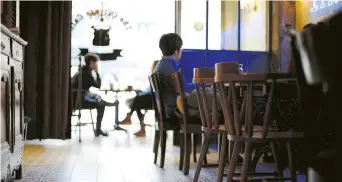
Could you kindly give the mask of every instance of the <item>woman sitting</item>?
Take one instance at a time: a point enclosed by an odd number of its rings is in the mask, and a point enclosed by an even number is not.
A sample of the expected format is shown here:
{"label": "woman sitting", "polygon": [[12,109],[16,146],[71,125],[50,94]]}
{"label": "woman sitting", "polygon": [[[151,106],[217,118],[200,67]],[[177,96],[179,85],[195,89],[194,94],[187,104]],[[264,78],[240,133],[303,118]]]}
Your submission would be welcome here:
{"label": "woman sitting", "polygon": [[[132,114],[136,111],[140,124],[140,130],[133,135],[136,135],[138,137],[144,137],[146,134],[145,128],[144,119],[145,114],[142,114],[141,110],[153,109],[152,102],[152,94],[150,86],[148,89],[142,92],[137,93],[137,95],[133,98],[127,100],[126,103],[128,103],[129,106],[131,110],[130,111],[127,115],[125,119],[119,124],[124,125],[131,125],[132,121],[131,120]],[[151,71],[152,73],[158,61],[154,61],[152,67]]]}

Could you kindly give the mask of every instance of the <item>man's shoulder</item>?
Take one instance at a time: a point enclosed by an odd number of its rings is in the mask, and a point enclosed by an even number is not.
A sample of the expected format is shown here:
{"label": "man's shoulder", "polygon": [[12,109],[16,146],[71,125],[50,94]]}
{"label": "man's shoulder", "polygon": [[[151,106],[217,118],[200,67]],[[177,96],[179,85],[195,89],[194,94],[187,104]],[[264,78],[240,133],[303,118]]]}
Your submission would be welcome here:
{"label": "man's shoulder", "polygon": [[171,62],[168,60],[162,60],[157,63],[159,64],[157,64],[155,69],[154,72],[164,73],[165,74],[169,74],[170,72],[174,72],[174,70],[172,62]]}

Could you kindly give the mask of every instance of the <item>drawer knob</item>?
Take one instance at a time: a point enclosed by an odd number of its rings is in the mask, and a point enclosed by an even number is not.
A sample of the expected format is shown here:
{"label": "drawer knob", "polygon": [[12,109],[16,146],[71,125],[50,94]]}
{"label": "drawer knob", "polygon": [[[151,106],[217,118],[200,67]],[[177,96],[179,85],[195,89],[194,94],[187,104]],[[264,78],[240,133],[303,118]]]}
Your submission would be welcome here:
{"label": "drawer knob", "polygon": [[1,44],[1,50],[5,50],[5,45],[2,41]]}
{"label": "drawer knob", "polygon": [[16,51],[16,55],[19,56],[19,51]]}

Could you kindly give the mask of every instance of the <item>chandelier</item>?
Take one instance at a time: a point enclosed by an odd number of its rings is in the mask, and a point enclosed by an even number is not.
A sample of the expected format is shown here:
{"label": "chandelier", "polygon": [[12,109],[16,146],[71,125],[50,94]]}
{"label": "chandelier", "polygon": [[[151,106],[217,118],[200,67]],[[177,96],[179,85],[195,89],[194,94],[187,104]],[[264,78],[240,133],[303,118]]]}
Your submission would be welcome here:
{"label": "chandelier", "polygon": [[118,14],[117,12],[112,10],[106,9],[103,8],[104,7],[103,3],[101,3],[102,7],[101,9],[99,9],[89,10],[87,13],[88,17],[91,18],[100,19],[101,22],[105,21],[103,20],[106,19],[112,19],[116,18]]}
{"label": "chandelier", "polygon": [[256,1],[258,0],[241,0],[239,1],[240,3],[240,9],[250,11],[256,11],[257,9],[257,3]]}

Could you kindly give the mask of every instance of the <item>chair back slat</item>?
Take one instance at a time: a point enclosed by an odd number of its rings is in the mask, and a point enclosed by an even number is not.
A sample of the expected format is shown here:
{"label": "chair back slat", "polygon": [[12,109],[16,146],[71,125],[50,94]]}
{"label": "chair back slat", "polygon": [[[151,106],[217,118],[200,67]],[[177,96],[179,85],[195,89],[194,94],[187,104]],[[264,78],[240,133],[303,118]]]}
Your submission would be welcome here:
{"label": "chair back slat", "polygon": [[241,109],[239,115],[240,122],[242,125],[243,121],[245,121],[246,107],[247,98],[246,100],[247,96],[247,91],[245,91],[242,99]]}
{"label": "chair back slat", "polygon": [[265,111],[264,119],[263,124],[263,137],[266,137],[268,132],[268,128],[270,124],[271,114],[273,106],[274,93],[275,91],[276,80],[273,80],[271,84],[271,86],[268,100],[267,105]]}
{"label": "chair back slat", "polygon": [[223,82],[219,83],[218,82],[220,93],[220,98],[222,110],[225,120],[225,125],[227,130],[230,135],[235,135],[236,133],[232,116],[231,106],[232,90],[230,89],[228,89],[228,94],[226,91],[225,86]]}
{"label": "chair back slat", "polygon": [[151,90],[152,96],[152,107],[155,112],[154,114],[155,116],[156,121],[159,122],[160,120],[159,111],[157,110],[159,110],[156,102],[155,95],[155,90],[153,84],[153,80],[151,76],[152,75],[148,76],[148,78]]}
{"label": "chair back slat", "polygon": [[206,117],[205,114],[203,105],[203,101],[200,89],[202,89],[202,87],[198,86],[201,84],[195,83],[195,86],[197,98],[200,114],[201,119],[202,127],[207,127]]}
{"label": "chair back slat", "polygon": [[[82,85],[82,71],[81,62],[78,69],[78,71],[73,77],[71,80],[71,83],[77,83],[77,88],[72,88],[71,98],[72,104],[72,110],[81,110],[82,108],[82,92],[83,94]],[[81,58],[80,59],[81,61]]]}
{"label": "chair back slat", "polygon": [[207,126],[211,128],[212,126],[209,109],[208,107],[210,107],[208,103],[206,89],[206,87],[204,83],[202,83],[202,93],[201,91],[202,96],[204,109],[205,117],[207,122]]}
{"label": "chair back slat", "polygon": [[253,83],[254,82],[250,81],[247,87],[248,91],[247,92],[247,115],[246,119],[245,126],[247,133],[247,134],[250,138],[253,134]]}
{"label": "chair back slat", "polygon": [[[241,135],[241,122],[239,110],[238,105],[238,95],[237,93],[235,84],[232,82],[230,82],[230,86],[232,91],[233,109],[234,122],[235,126],[235,130],[237,135]],[[244,107],[243,105],[245,104],[242,104],[242,107]],[[244,100],[243,102],[245,102]]]}
{"label": "chair back slat", "polygon": [[217,129],[219,128],[219,120],[218,122],[219,118],[218,106],[217,97],[218,97],[217,94],[217,88],[216,84],[213,84],[213,101],[212,106],[213,104],[212,109],[212,128]]}
{"label": "chair back slat", "polygon": [[152,88],[153,96],[156,102],[157,110],[159,114],[159,129],[161,133],[164,131],[164,122],[166,117],[165,114],[165,110],[163,98],[163,95],[161,90],[160,77],[159,73],[154,73],[148,77],[151,83]]}
{"label": "chair back slat", "polygon": [[181,100],[180,104],[183,109],[183,113],[182,113],[184,125],[183,132],[186,133],[187,133],[187,129],[189,117],[189,109],[187,99],[185,95],[184,80],[183,82],[182,75],[182,71],[180,68],[180,70],[172,74],[172,80],[173,78],[174,87],[177,94],[178,92]]}
{"label": "chair back slat", "polygon": [[[217,86],[214,81],[215,75],[215,69],[213,68],[194,68],[194,73],[193,82],[195,83],[198,103],[201,116],[202,124],[203,127],[208,127],[214,129],[219,129],[219,125],[218,98],[220,94],[218,94]],[[207,89],[209,88],[212,87],[212,91],[211,89],[209,94]],[[212,101],[211,103],[209,102]]]}

